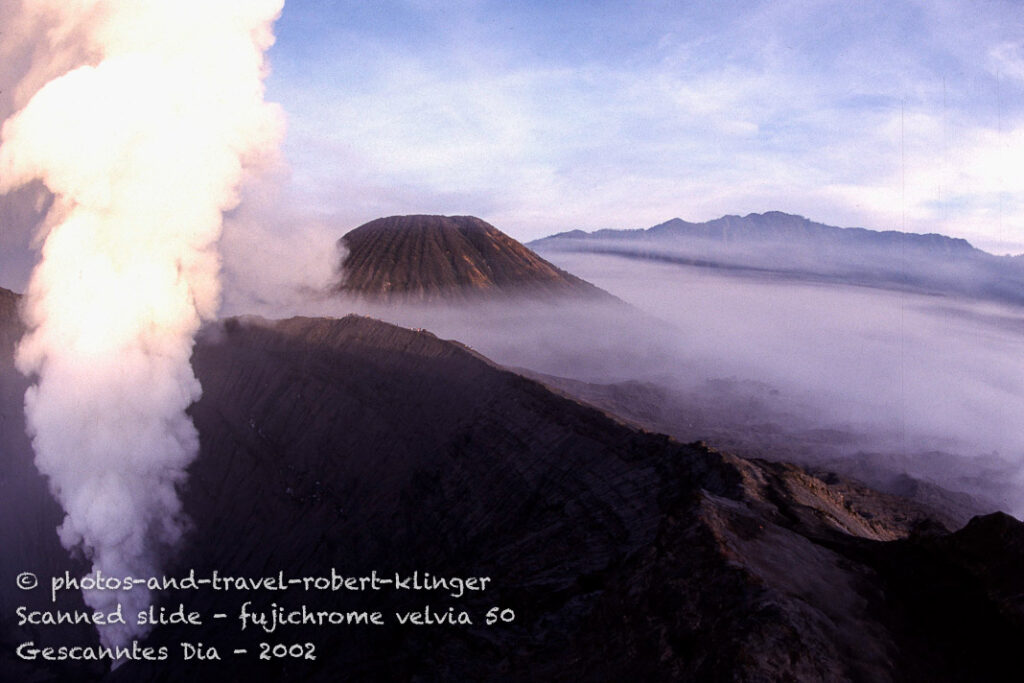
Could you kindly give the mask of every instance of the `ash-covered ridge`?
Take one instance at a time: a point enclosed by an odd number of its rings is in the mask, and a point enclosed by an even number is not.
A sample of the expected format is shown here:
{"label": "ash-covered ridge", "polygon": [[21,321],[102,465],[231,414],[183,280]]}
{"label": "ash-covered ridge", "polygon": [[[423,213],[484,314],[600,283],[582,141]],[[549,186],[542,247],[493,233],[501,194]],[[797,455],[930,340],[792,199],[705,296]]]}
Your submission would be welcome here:
{"label": "ash-covered ridge", "polygon": [[[9,550],[0,562],[0,680],[77,681],[334,681],[341,670],[352,680],[652,680],[1014,681],[1016,645],[1024,636],[1020,566],[1024,560],[1024,525],[1000,513],[978,518],[953,533],[926,507],[834,476],[815,476],[790,465],[745,459],[634,428],[490,361],[462,345],[364,317],[341,319],[232,319],[210,326],[198,337],[192,362],[204,394],[190,409],[202,442],[181,501],[194,526],[171,573],[182,576],[185,568],[232,577],[365,575],[372,571],[491,577],[489,588],[457,598],[423,592],[170,591],[159,602],[207,613],[236,613],[244,599],[250,612],[309,605],[318,610],[388,612],[386,626],[284,626],[273,634],[229,627],[211,618],[198,625],[161,625],[144,642],[176,652],[168,661],[131,661],[111,672],[102,664],[18,660],[14,648],[30,639],[41,645],[90,644],[91,631],[18,627],[14,609],[28,601],[45,610],[49,592],[17,590],[15,575],[29,566],[42,577],[85,571],[73,566],[52,530],[60,514],[33,467],[20,410],[10,410],[0,428],[1,461],[0,545]],[[392,613],[423,609],[425,604],[471,612],[474,622],[460,626],[400,626]],[[229,654],[261,642],[315,643],[317,659],[263,661]],[[176,655],[181,641],[215,644],[223,661],[184,660]],[[514,623],[487,626],[483,616],[496,605],[515,609]],[[11,385],[0,363],[0,390]]]}
{"label": "ash-covered ridge", "polygon": [[965,240],[937,234],[918,234],[890,230],[880,231],[857,227],[845,228],[819,223],[800,216],[777,211],[770,211],[762,214],[752,213],[745,216],[729,215],[699,224],[675,218],[647,229],[635,230],[598,230],[592,233],[576,230],[556,234],[533,242],[539,246],[565,239],[619,239],[640,238],[650,240],[675,239],[704,239],[726,244],[779,242],[794,245],[809,243],[823,247],[850,248],[861,246],[872,246],[884,248],[904,248],[959,256],[982,253]]}
{"label": "ash-covered ridge", "polygon": [[495,227],[476,217],[455,216],[410,215],[379,218],[350,231],[339,242],[345,252],[338,291],[377,301],[442,301],[499,297],[512,295],[539,298],[582,297],[592,299],[613,299],[601,289],[553,265]]}

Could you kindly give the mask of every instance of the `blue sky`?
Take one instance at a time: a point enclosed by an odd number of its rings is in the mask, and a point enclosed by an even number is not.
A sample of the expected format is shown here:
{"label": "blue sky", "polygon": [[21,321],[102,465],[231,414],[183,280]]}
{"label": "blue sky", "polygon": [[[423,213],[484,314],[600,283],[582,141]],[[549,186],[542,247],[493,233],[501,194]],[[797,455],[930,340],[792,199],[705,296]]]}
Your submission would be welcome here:
{"label": "blue sky", "polygon": [[277,25],[278,41],[270,54],[269,98],[282,104],[290,122],[284,151],[291,173],[288,197],[299,206],[344,230],[381,215],[409,213],[475,214],[523,240],[571,228],[645,227],[676,216],[700,221],[727,214],[781,209],[832,224],[953,234],[993,251],[1024,252],[1024,4],[1017,2],[600,2],[549,2],[289,0]]}

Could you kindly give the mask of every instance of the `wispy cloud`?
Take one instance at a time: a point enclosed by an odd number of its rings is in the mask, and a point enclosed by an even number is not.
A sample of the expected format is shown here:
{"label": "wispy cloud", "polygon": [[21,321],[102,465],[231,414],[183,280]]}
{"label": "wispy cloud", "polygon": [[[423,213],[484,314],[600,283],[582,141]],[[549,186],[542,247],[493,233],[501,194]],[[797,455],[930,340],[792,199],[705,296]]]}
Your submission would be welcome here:
{"label": "wispy cloud", "polygon": [[[411,212],[451,201],[450,212],[479,212],[524,239],[567,227],[643,226],[678,214],[691,219],[770,208],[802,212],[822,221],[967,235],[984,245],[1024,243],[1024,213],[1012,198],[1017,175],[1008,170],[1024,125],[1023,24],[1009,21],[1018,10],[1010,3],[858,3],[848,7],[800,1],[680,8],[671,3],[593,4],[571,7],[529,3],[515,10],[485,2],[464,3],[441,11],[431,3],[394,3],[371,17],[347,3],[335,3],[333,47],[313,34],[314,49],[291,43],[287,12],[275,56],[286,65],[271,87],[291,114],[289,149],[298,191],[309,203],[352,223],[383,213]],[[296,10],[297,25],[313,17],[313,5]]]}
{"label": "wispy cloud", "polygon": [[[716,3],[596,2],[581,3],[395,0],[384,2],[288,0],[273,50],[269,97],[282,103],[290,118],[286,151],[292,175],[286,193],[298,213],[312,213],[335,235],[380,215],[421,212],[478,214],[523,240],[570,228],[645,227],[675,216],[694,220],[773,209],[796,212],[826,223],[963,235],[985,249],[1024,252],[1024,205],[1018,161],[1024,139],[1024,8],[1016,2],[920,1],[837,3],[811,0],[733,1]],[[8,69],[29,67],[22,59],[7,61]],[[0,106],[15,107],[7,94],[0,93]],[[8,224],[5,235],[28,234]]]}

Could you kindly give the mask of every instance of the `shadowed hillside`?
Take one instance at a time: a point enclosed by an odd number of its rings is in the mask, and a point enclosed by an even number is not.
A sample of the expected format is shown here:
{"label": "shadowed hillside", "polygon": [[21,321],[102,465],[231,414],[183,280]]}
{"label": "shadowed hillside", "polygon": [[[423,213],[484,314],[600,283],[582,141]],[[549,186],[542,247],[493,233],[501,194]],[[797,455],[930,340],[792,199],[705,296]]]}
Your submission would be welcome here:
{"label": "shadowed hillside", "polygon": [[[1002,680],[1013,665],[1013,645],[1024,635],[1018,571],[1024,552],[1024,525],[1000,514],[978,519],[951,535],[928,508],[831,476],[812,476],[792,466],[742,458],[639,431],[489,361],[459,344],[354,315],[343,319],[231,320],[205,329],[192,361],[205,393],[190,411],[201,436],[201,454],[191,469],[183,503],[195,526],[174,569],[254,578],[283,572],[290,577],[418,570],[438,576],[489,576],[488,590],[463,596],[379,593],[171,592],[161,602],[234,615],[245,599],[251,611],[308,604],[322,610],[455,608],[473,615],[473,625],[386,626],[283,627],[272,636],[207,618],[202,626],[160,626],[146,641],[152,645],[199,641],[219,647],[225,662],[127,663],[103,680],[295,681],[452,680]],[[264,661],[230,654],[238,646],[257,651],[258,641],[316,643],[317,659]],[[515,609],[514,622],[487,626],[482,616],[495,605]],[[44,666],[30,668],[37,680],[68,680]],[[75,678],[95,681],[97,670],[82,666]]]}

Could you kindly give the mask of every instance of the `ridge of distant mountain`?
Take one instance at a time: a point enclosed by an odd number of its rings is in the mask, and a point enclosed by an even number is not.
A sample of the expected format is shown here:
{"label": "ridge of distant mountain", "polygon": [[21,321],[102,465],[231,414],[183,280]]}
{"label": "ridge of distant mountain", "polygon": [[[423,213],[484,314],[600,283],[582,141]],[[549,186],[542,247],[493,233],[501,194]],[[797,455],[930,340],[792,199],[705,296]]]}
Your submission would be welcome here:
{"label": "ridge of distant mountain", "polygon": [[751,213],[745,216],[729,215],[701,223],[688,222],[678,217],[645,229],[603,229],[591,232],[576,230],[559,233],[530,242],[530,246],[560,239],[577,239],[600,238],[610,239],[629,238],[653,239],[670,238],[699,238],[728,243],[732,242],[813,241],[840,246],[865,246],[872,245],[887,248],[895,246],[907,246],[955,254],[986,253],[973,247],[967,240],[934,233],[924,234],[910,233],[890,230],[880,231],[859,227],[837,227],[813,221],[801,216],[778,211]]}
{"label": "ridge of distant mountain", "polygon": [[731,215],[702,223],[693,223],[676,218],[646,229],[628,230],[567,231],[530,242],[529,246],[557,260],[557,253],[592,253],[717,269],[741,275],[767,275],[966,296],[1024,305],[1024,258],[994,255],[973,247],[967,240],[933,233],[923,234],[830,226],[795,215],[774,211],[761,214]]}
{"label": "ridge of distant mountain", "polygon": [[355,228],[339,240],[345,254],[342,263],[342,279],[336,290],[372,300],[385,301],[439,301],[521,295],[537,298],[563,297],[612,298],[597,287],[553,265],[493,226],[473,216],[444,216],[412,215],[380,218]]}

